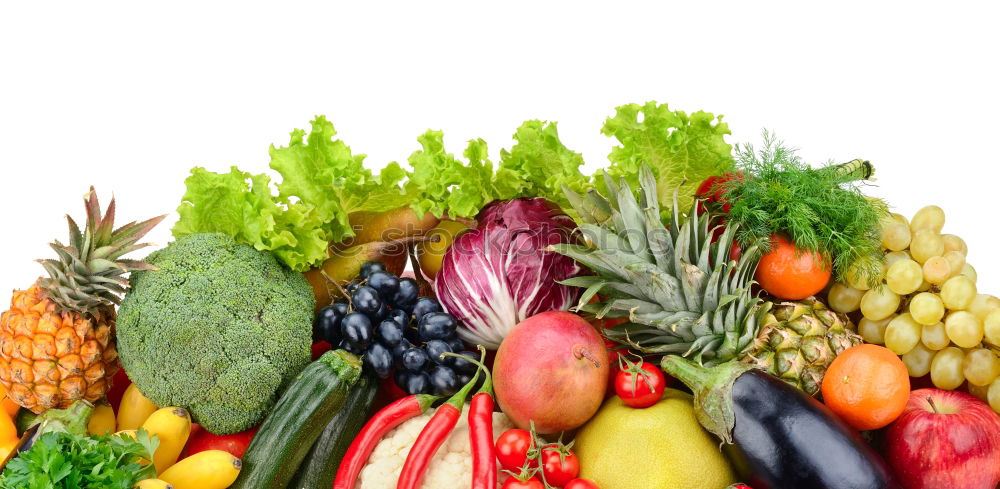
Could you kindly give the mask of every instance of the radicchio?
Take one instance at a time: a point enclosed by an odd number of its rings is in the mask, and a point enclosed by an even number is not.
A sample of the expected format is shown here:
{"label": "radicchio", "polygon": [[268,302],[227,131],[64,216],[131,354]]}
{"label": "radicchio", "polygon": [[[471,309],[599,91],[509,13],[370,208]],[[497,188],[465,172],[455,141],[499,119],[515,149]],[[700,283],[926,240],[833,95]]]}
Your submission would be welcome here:
{"label": "radicchio", "polygon": [[459,236],[447,252],[435,282],[435,292],[442,307],[459,321],[459,336],[467,342],[496,350],[505,336],[521,321],[538,313],[553,310],[567,310],[577,302],[581,289],[562,285],[557,282],[578,275],[582,269],[573,259],[544,249],[549,245],[576,242],[574,221],[560,210],[558,206],[542,198],[525,198],[509,201],[494,201],[477,215],[478,227]]}

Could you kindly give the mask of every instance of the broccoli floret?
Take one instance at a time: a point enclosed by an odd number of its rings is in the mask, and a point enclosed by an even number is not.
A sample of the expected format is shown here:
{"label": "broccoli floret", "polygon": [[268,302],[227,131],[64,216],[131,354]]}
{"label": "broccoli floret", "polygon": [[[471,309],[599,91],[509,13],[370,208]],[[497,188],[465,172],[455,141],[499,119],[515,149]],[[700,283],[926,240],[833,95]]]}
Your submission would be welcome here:
{"label": "broccoli floret", "polygon": [[315,302],[312,290],[303,275],[282,267],[271,254],[237,242],[224,234],[192,234],[180,238],[164,249],[152,253],[146,260],[158,269],[132,273],[130,289],[118,309],[117,336],[120,359],[128,375],[142,393],[159,406],[181,406],[187,408],[195,421],[212,433],[225,434],[240,432],[259,424],[272,407],[280,390],[310,361],[311,320]]}

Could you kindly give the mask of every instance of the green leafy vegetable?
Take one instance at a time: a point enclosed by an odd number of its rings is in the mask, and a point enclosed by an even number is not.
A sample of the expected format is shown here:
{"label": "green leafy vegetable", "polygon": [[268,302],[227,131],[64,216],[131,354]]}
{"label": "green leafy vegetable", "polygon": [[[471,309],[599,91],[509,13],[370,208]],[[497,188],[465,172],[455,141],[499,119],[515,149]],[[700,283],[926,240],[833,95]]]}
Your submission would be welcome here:
{"label": "green leafy vegetable", "polygon": [[[614,148],[608,158],[612,164],[605,171],[612,177],[625,179],[632,188],[639,188],[638,176],[641,165],[645,163],[651,168],[656,179],[659,200],[662,212],[668,215],[673,204],[673,192],[678,189],[679,205],[682,210],[690,209],[697,186],[708,176],[727,174],[733,167],[732,148],[723,138],[730,133],[728,125],[711,113],[699,111],[689,115],[682,111],[670,111],[667,105],[651,101],[643,105],[630,104],[617,107],[615,116],[606,120],[601,133],[615,137],[621,145]],[[595,178],[595,183],[603,193],[603,179]]]}
{"label": "green leafy vegetable", "polygon": [[757,243],[765,249],[770,248],[771,234],[784,233],[802,250],[817,251],[832,258],[833,270],[838,280],[845,281],[848,271],[854,269],[859,278],[867,278],[873,286],[879,278],[882,259],[880,221],[889,216],[886,202],[862,195],[859,183],[872,177],[873,169],[869,163],[856,160],[846,164],[812,168],[803,162],[794,152],[765,131],[763,148],[758,152],[750,145],[736,146],[737,166],[743,175],[724,184],[725,198],[732,205],[727,219],[741,224],[737,239],[744,244]]}
{"label": "green leafy vegetable", "polygon": [[261,250],[271,251],[290,268],[302,272],[322,262],[327,256],[329,243],[353,236],[348,214],[358,211],[384,211],[411,203],[399,185],[407,173],[397,164],[389,165],[378,177],[362,165],[364,155],[354,155],[342,141],[333,139],[337,133],[331,123],[321,116],[313,120],[308,138],[303,130],[293,130],[288,147],[270,149],[271,167],[283,177],[274,196],[269,176],[263,174],[251,175],[233,167],[229,173],[215,173],[196,167],[186,181],[187,190],[178,211],[180,219],[172,230],[175,237],[204,232],[221,232]]}
{"label": "green leafy vegetable", "polygon": [[139,429],[135,440],[124,434],[91,437],[74,435],[64,432],[48,432],[40,436],[31,448],[9,461],[0,477],[0,489],[131,489],[138,481],[157,476],[153,464],[141,465],[141,459],[150,460],[159,442],[143,429]]}
{"label": "green leafy vegetable", "polygon": [[[267,175],[245,173],[234,167],[227,173],[215,173],[196,167],[186,181],[187,189],[178,211],[180,219],[173,229],[175,238],[194,233],[221,232],[261,250],[271,251],[287,266],[300,272],[319,265],[328,255],[329,244],[354,236],[349,216],[358,211],[381,212],[405,206],[440,217],[474,217],[489,201],[541,196],[558,204],[567,212],[572,212],[562,187],[581,193],[591,185],[592,178],[581,173],[584,158],[561,143],[555,122],[526,120],[512,136],[517,143],[508,150],[501,150],[499,163],[489,161],[486,142],[481,139],[470,140],[460,159],[445,149],[441,131],[428,131],[418,138],[420,148],[409,156],[410,171],[393,162],[376,175],[363,165],[364,155],[355,154],[338,138],[332,124],[321,115],[312,121],[311,131],[293,130],[288,147],[270,147],[270,167],[282,177],[273,187]],[[672,202],[673,189],[680,185],[682,206],[692,201],[695,186],[706,176],[724,173],[733,167],[729,146],[722,138],[729,133],[728,126],[708,112],[686,114],[652,102],[642,106],[634,104],[618,107],[616,116],[607,120],[603,132],[622,143],[611,153],[610,174],[636,184],[640,162],[650,164],[663,192],[659,199],[666,209]],[[596,178],[597,185],[603,185],[603,178]]]}

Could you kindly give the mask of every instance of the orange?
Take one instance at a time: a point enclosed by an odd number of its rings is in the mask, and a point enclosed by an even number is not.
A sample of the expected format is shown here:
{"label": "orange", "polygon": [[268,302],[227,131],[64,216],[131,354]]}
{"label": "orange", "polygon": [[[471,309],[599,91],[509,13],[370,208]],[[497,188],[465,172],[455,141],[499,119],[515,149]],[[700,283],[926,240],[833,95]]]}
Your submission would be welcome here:
{"label": "orange", "polygon": [[6,412],[9,416],[13,418],[17,413],[20,408],[16,403],[7,396],[7,389],[0,383],[0,397],[2,397],[2,401],[0,401],[1,406],[0,407],[0,411]]}
{"label": "orange", "polygon": [[10,454],[15,448],[19,440],[15,439],[16,440],[11,440],[0,443],[0,462],[4,461]]}
{"label": "orange", "polygon": [[862,344],[848,349],[835,358],[827,370],[822,385],[823,402],[834,412],[857,430],[871,430],[884,427],[900,416],[909,398],[910,386],[908,371],[902,360],[886,347],[869,344]]}
{"label": "orange", "polygon": [[780,299],[789,300],[800,300],[814,295],[822,290],[831,278],[831,267],[829,261],[816,252],[809,252],[798,249],[783,235],[773,235],[771,250],[761,257],[756,273],[755,279],[766,292]]}
{"label": "orange", "polygon": [[4,413],[0,413],[0,445],[5,444],[12,440],[18,440],[17,430],[14,422],[12,418]]}

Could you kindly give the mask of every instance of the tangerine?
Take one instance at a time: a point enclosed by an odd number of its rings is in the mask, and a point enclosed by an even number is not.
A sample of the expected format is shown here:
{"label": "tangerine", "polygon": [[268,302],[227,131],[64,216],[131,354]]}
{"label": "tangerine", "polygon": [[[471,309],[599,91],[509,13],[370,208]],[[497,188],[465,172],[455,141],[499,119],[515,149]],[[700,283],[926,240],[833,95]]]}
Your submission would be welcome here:
{"label": "tangerine", "polygon": [[885,427],[901,415],[909,398],[910,380],[906,366],[898,356],[885,347],[869,344],[861,344],[848,349],[835,358],[827,370],[822,385],[823,402],[850,425],[859,430],[872,430]]}
{"label": "tangerine", "polygon": [[780,299],[789,300],[801,300],[814,295],[822,290],[829,282],[831,275],[830,261],[818,253],[806,251],[797,248],[783,235],[773,235],[771,250],[761,257],[756,273],[755,279],[766,292]]}

